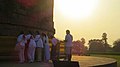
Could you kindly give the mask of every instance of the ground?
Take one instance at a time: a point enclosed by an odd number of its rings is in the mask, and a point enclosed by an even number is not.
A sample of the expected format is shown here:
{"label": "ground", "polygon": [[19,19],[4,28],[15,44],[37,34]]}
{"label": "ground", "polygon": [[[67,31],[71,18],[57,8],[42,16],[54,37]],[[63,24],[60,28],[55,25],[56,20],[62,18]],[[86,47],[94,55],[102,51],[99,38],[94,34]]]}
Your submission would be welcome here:
{"label": "ground", "polygon": [[[76,61],[79,62],[80,67],[84,67],[97,66],[110,64],[110,66],[104,66],[106,67],[117,67],[116,64],[117,66],[116,61],[115,59],[114,59],[102,57],[98,57],[86,56],[73,56],[72,59],[72,61]],[[48,62],[50,63],[42,63],[44,62],[40,63],[41,62],[28,63],[20,64],[16,62],[0,62],[0,67],[53,67],[52,61]],[[113,66],[113,65],[114,65],[115,66]]]}

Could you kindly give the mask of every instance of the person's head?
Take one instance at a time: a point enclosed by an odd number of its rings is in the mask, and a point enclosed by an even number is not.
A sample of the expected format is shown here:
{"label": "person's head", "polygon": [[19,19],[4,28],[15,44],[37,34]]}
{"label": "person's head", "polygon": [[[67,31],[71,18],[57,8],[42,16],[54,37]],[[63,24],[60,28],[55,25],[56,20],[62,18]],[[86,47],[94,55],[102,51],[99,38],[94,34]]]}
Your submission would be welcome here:
{"label": "person's head", "polygon": [[30,31],[28,31],[28,34],[32,34],[32,32]]}
{"label": "person's head", "polygon": [[20,34],[24,34],[23,30],[22,32],[21,30]]}
{"label": "person's head", "polygon": [[18,36],[25,33],[23,32],[25,31],[20,31],[17,36]]}
{"label": "person's head", "polygon": [[46,35],[43,31],[42,36],[46,36]]}
{"label": "person's head", "polygon": [[36,31],[36,34],[40,34],[39,31]]}
{"label": "person's head", "polygon": [[51,39],[54,38],[54,35],[51,35]]}
{"label": "person's head", "polygon": [[66,30],[66,34],[70,34],[70,31],[68,30]]}

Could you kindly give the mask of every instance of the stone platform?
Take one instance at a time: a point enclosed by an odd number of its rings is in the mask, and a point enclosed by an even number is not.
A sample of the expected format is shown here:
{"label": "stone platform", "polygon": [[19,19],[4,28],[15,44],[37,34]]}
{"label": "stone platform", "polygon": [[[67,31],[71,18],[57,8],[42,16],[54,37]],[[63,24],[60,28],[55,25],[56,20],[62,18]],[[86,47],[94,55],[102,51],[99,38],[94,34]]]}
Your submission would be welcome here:
{"label": "stone platform", "polygon": [[72,61],[79,61],[79,63],[80,67],[117,67],[117,61],[115,59],[102,57],[98,57],[86,56],[73,56]]}
{"label": "stone platform", "polygon": [[[85,56],[73,56],[72,59],[72,61],[75,61],[79,62],[79,66],[82,67],[117,67],[117,61],[113,59],[109,58],[99,57]],[[40,62],[28,63],[21,64],[14,62],[0,62],[0,67],[54,67],[52,61],[48,62],[50,63],[42,63],[44,62],[38,63]]]}

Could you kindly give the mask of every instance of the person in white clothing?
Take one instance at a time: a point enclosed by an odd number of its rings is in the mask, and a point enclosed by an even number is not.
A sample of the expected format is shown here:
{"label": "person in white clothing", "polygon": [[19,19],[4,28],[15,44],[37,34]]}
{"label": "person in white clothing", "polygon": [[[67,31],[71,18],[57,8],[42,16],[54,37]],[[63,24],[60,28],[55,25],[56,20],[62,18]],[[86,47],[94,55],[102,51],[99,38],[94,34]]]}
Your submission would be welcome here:
{"label": "person in white clothing", "polygon": [[44,50],[44,60],[45,62],[49,62],[50,58],[50,49],[48,37],[45,33],[42,33],[43,38]]}
{"label": "person in white clothing", "polygon": [[24,63],[25,60],[24,55],[25,43],[25,36],[23,32],[20,32],[22,33],[18,36],[17,41],[17,43],[15,49],[18,50],[19,60],[20,63]]}
{"label": "person in white clothing", "polygon": [[65,60],[71,61],[72,53],[71,55],[72,45],[73,36],[71,35],[69,30],[66,30],[65,43],[65,52],[66,56]]}
{"label": "person in white clothing", "polygon": [[34,58],[35,54],[36,45],[33,35],[32,37],[31,35],[29,44],[28,49],[28,55],[29,61],[30,63],[34,62],[34,60],[35,56]]}
{"label": "person in white clothing", "polygon": [[52,62],[53,61],[59,60],[58,56],[59,58],[58,54],[59,56],[59,40],[53,36],[51,36],[52,38],[51,42],[52,42],[51,55]]}
{"label": "person in white clothing", "polygon": [[38,34],[35,36],[36,48],[36,60],[39,62],[43,61],[42,60],[42,52],[43,46],[43,42],[41,38],[40,34],[37,30],[36,32]]}
{"label": "person in white clothing", "polygon": [[26,40],[29,40],[32,34],[31,30],[30,32],[29,30],[28,33],[26,36]]}
{"label": "person in white clothing", "polygon": [[30,30],[26,36],[26,41],[24,53],[25,57],[25,62],[28,62],[29,58],[28,57],[28,48],[30,41],[30,37],[32,36],[32,32]]}

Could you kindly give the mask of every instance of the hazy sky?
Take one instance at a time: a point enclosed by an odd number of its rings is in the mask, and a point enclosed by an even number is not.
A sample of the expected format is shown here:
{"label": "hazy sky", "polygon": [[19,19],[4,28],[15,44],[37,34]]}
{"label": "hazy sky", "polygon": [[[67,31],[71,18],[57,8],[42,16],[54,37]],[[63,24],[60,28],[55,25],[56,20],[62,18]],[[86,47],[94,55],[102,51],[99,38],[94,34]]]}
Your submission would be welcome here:
{"label": "hazy sky", "polygon": [[[72,35],[73,35],[74,39],[75,40],[79,40],[83,37],[85,38],[87,42],[91,39],[101,39],[102,33],[106,32],[108,35],[108,43],[111,44],[117,39],[120,38],[120,7],[120,0],[84,0],[55,0],[54,9],[54,20],[56,32],[55,36],[61,40],[63,40],[65,36],[65,30],[68,29],[70,30]],[[90,1],[92,2],[89,2]],[[62,3],[63,2],[65,3]]]}

